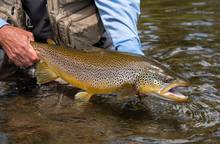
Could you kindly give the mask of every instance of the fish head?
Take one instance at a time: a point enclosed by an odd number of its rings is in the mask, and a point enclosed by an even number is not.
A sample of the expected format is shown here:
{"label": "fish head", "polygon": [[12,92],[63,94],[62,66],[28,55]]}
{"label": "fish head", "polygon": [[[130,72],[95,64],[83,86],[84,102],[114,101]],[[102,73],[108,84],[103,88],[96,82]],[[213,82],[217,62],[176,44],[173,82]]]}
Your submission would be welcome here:
{"label": "fish head", "polygon": [[176,75],[175,76],[171,74],[165,73],[163,72],[165,71],[160,72],[156,71],[147,71],[145,74],[140,77],[138,82],[137,89],[141,94],[151,94],[154,96],[159,96],[160,98],[176,102],[187,102],[188,100],[188,96],[186,96],[177,91],[178,87],[184,87],[189,86],[189,82],[183,79]]}

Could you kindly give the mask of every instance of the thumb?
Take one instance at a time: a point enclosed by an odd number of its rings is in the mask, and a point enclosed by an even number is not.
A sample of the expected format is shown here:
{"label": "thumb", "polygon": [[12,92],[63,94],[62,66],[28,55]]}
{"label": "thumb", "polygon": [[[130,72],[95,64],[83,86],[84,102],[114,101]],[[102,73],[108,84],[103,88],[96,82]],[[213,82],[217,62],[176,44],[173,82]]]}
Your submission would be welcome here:
{"label": "thumb", "polygon": [[27,33],[28,38],[31,42],[35,41],[34,38],[33,34],[30,32]]}

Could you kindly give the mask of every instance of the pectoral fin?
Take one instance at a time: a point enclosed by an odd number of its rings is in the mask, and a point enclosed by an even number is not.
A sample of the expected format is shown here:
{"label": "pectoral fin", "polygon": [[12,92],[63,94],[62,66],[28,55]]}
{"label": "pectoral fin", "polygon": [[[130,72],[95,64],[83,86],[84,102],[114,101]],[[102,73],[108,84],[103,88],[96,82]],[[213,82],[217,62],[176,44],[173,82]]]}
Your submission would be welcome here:
{"label": "pectoral fin", "polygon": [[51,70],[45,62],[40,62],[37,64],[36,71],[37,83],[40,84],[44,84],[54,80],[58,78],[57,74]]}
{"label": "pectoral fin", "polygon": [[92,96],[92,94],[85,92],[79,92],[75,95],[75,99],[78,100],[86,102],[88,102]]}
{"label": "pectoral fin", "polygon": [[126,100],[131,96],[135,96],[136,94],[136,90],[132,87],[128,88],[123,89],[117,93],[118,97],[117,95],[117,100],[122,101],[120,100],[124,101],[122,100]]}

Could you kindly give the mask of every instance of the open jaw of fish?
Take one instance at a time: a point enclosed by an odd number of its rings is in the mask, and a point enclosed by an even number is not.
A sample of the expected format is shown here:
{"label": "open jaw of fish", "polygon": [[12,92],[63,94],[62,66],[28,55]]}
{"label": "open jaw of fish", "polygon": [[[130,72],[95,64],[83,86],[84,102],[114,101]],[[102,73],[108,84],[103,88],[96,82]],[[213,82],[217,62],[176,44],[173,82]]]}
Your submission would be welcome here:
{"label": "open jaw of fish", "polygon": [[162,87],[159,92],[158,95],[163,98],[167,100],[178,102],[187,102],[189,101],[188,96],[186,96],[176,90],[176,89],[180,87],[184,87],[189,86],[189,83],[185,81],[179,80],[175,80],[177,81],[173,81],[173,82]]}

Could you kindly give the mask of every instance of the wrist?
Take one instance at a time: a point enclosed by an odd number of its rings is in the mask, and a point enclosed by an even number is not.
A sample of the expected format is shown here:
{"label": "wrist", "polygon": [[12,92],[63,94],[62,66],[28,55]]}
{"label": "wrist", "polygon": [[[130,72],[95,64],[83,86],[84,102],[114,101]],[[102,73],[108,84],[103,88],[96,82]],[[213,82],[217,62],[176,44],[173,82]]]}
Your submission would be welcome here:
{"label": "wrist", "polygon": [[1,28],[6,25],[8,25],[8,23],[2,19],[0,17],[0,28]]}
{"label": "wrist", "polygon": [[8,24],[3,25],[0,29],[0,46],[2,42],[2,41],[5,36],[6,32],[7,34],[7,28],[11,25]]}
{"label": "wrist", "polygon": [[141,48],[141,43],[140,45],[139,39],[135,38],[133,38],[117,43],[117,46],[116,47],[117,51],[131,53],[141,55],[145,56],[144,55],[144,54]]}

